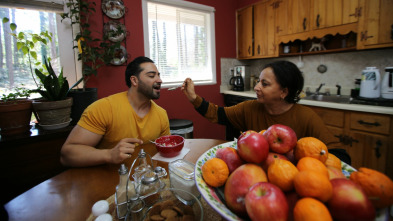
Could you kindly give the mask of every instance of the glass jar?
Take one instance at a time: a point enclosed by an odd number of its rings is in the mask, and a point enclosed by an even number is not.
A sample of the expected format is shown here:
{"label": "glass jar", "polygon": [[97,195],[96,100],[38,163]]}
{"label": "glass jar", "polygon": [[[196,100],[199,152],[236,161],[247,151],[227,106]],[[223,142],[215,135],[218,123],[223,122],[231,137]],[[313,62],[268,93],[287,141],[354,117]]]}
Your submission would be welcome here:
{"label": "glass jar", "polygon": [[[197,188],[194,178],[194,172],[195,164],[192,163],[182,159],[178,159],[178,160],[172,162],[168,164],[169,169],[170,181],[170,185],[172,188],[181,189],[186,191],[192,194],[199,199],[200,195],[200,194]],[[177,197],[186,204],[193,203],[193,198],[188,195],[181,195],[181,194]]]}

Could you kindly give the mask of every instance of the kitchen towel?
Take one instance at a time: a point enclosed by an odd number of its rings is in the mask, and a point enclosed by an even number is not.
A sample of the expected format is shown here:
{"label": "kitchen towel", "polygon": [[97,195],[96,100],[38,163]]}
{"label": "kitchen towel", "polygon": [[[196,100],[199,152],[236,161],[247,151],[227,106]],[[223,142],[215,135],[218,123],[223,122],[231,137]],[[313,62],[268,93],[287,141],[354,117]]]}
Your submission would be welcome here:
{"label": "kitchen towel", "polygon": [[166,162],[170,162],[174,161],[178,159],[183,159],[186,154],[191,150],[187,148],[183,148],[180,153],[180,154],[174,157],[169,158],[167,157],[162,156],[159,152],[155,154],[152,158],[154,160],[162,161]]}

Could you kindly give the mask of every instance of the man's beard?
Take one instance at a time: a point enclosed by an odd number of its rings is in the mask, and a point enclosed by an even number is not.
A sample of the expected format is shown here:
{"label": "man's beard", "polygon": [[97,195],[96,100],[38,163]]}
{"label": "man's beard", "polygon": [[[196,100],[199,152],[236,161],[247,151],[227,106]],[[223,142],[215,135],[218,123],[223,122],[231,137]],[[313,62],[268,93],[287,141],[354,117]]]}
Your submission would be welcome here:
{"label": "man's beard", "polygon": [[139,80],[139,83],[138,92],[142,94],[148,98],[151,99],[158,99],[160,96],[160,92],[156,93],[154,92],[153,87],[150,87],[143,82],[144,81]]}

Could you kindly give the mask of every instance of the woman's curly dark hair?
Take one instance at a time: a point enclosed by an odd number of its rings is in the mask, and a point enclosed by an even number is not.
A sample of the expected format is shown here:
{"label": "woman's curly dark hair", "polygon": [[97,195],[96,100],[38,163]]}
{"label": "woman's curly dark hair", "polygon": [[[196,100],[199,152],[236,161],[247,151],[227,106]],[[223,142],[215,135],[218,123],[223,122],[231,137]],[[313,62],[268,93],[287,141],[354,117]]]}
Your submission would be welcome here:
{"label": "woman's curly dark hair", "polygon": [[264,69],[270,67],[273,71],[278,82],[282,88],[288,88],[288,95],[283,99],[289,103],[296,103],[300,100],[299,96],[303,88],[304,84],[304,79],[302,73],[298,68],[296,65],[291,62],[282,60],[284,61],[278,61],[270,63],[264,66]]}

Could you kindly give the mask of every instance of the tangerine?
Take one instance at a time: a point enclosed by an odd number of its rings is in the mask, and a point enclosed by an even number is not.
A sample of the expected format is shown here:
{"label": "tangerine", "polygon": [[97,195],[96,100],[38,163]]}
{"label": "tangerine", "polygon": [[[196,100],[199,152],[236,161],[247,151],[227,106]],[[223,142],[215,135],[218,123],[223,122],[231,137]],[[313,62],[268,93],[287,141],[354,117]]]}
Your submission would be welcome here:
{"label": "tangerine", "polygon": [[294,215],[294,221],[313,221],[317,219],[320,221],[331,221],[333,220],[331,215],[328,209],[323,203],[318,200],[309,197],[305,197],[305,198],[300,199],[296,204],[293,211]]}
{"label": "tangerine", "polygon": [[324,164],[328,156],[328,151],[327,147],[323,142],[316,138],[312,137],[304,137],[299,139],[295,148],[294,154],[297,161],[301,159],[302,157],[306,157],[307,156],[315,158],[319,160]]}
{"label": "tangerine", "polygon": [[293,190],[294,188],[294,179],[296,175],[298,172],[298,170],[290,161],[281,159],[276,159],[268,168],[268,179],[270,183],[274,184],[280,188],[284,192]]}
{"label": "tangerine", "polygon": [[324,174],[328,177],[329,177],[329,173],[327,168],[320,160],[310,157],[303,157],[298,161],[297,166],[296,166],[299,171],[309,170],[314,171],[319,173]]}
{"label": "tangerine", "polygon": [[206,183],[211,186],[214,187],[218,187],[224,185],[229,175],[229,170],[227,164],[222,159],[216,158],[212,158],[208,160],[202,165],[202,176]]}
{"label": "tangerine", "polygon": [[328,201],[331,197],[333,192],[333,187],[327,175],[312,171],[306,170],[304,171],[299,171],[297,175],[295,176],[294,181],[294,186],[296,191],[300,196],[305,197],[312,197],[324,202]]}
{"label": "tangerine", "polygon": [[328,156],[326,162],[325,160],[325,165],[327,166],[331,166],[341,170],[342,169],[341,164],[341,160],[337,157],[334,155],[330,153],[328,153]]}

